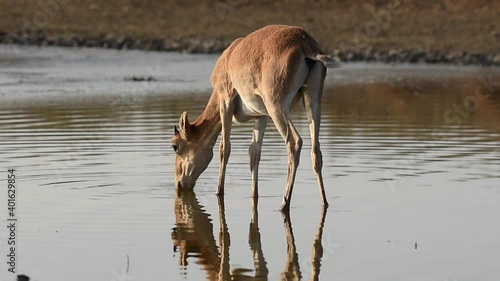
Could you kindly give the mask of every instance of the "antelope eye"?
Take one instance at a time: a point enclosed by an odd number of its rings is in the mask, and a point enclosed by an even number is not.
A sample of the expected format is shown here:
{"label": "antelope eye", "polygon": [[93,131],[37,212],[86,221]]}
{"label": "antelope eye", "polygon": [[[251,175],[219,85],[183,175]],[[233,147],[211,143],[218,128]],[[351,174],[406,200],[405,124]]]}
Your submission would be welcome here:
{"label": "antelope eye", "polygon": [[178,146],[174,144],[175,145],[172,145],[173,150],[176,152],[177,152],[178,148]]}

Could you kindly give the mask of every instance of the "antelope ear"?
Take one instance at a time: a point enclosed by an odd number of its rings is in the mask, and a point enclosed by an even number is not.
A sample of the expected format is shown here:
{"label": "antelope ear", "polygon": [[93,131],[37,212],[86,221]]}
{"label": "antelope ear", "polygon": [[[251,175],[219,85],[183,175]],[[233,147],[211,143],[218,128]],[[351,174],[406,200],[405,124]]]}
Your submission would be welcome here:
{"label": "antelope ear", "polygon": [[173,131],[174,135],[178,135],[179,133],[179,131],[176,125],[173,125]]}
{"label": "antelope ear", "polygon": [[188,118],[188,114],[185,110],[181,116],[179,122],[179,126],[182,132],[187,133],[189,131],[190,125]]}

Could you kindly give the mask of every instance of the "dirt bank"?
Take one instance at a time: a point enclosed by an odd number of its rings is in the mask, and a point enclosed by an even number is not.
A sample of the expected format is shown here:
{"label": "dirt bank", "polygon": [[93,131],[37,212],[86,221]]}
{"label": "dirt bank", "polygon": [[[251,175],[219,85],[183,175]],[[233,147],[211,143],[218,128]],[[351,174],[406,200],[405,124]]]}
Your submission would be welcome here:
{"label": "dirt bank", "polygon": [[463,0],[419,1],[400,0],[344,1],[281,1],[215,0],[206,2],[173,0],[158,1],[118,0],[101,1],[91,0],[0,0],[0,42],[5,43],[66,46],[83,46],[205,53],[220,52],[233,40],[267,24],[278,23],[302,26],[317,38],[326,51],[339,55],[342,59],[351,61],[422,62],[447,62],[465,64],[500,65],[500,29],[496,20],[500,17],[500,5],[498,1],[480,0],[472,2]]}

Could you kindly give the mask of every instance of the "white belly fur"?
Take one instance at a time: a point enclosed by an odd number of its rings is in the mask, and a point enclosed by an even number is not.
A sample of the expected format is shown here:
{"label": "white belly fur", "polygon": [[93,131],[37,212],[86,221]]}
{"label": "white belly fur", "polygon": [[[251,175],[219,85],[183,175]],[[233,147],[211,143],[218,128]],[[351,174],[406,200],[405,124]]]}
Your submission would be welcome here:
{"label": "white belly fur", "polygon": [[258,117],[259,116],[263,116],[268,114],[264,103],[262,99],[259,95],[255,94],[245,95],[246,96],[238,95],[235,99],[235,112],[233,116],[233,122],[238,123],[243,123],[247,121],[252,118]]}

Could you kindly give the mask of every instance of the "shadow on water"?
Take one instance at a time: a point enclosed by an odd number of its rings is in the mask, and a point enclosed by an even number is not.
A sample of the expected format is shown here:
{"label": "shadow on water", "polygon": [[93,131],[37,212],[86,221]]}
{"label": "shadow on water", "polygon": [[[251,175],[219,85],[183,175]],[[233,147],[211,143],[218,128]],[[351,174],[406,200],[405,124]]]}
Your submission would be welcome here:
{"label": "shadow on water", "polygon": [[[188,260],[193,259],[205,269],[207,280],[268,280],[269,271],[262,246],[258,214],[258,199],[252,200],[252,216],[248,232],[248,241],[254,264],[253,269],[235,267],[231,269],[230,262],[230,246],[231,242],[229,230],[226,220],[224,198],[219,196],[218,200],[219,214],[219,245],[217,247],[211,215],[206,212],[203,205],[199,203],[193,191],[178,192],[175,201],[175,211],[176,225],[173,229],[171,234],[174,252],[179,254],[180,273],[185,274],[189,264]],[[281,280],[301,280],[302,276],[291,219],[289,213],[282,213],[283,217],[287,248],[287,257],[284,270],[281,274]],[[310,280],[319,280],[321,261],[323,255],[322,236],[327,212],[327,208],[323,208],[316,236],[313,243],[311,259],[311,275]]]}

